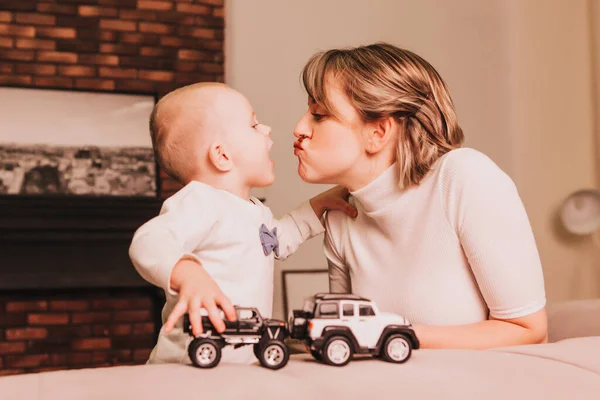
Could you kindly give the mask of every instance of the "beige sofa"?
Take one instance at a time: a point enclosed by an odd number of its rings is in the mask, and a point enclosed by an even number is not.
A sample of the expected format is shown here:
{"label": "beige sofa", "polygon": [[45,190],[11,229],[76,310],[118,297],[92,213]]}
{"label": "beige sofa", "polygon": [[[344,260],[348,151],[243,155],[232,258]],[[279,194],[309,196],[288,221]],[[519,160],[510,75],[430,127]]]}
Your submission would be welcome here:
{"label": "beige sofa", "polygon": [[325,366],[304,355],[293,356],[288,366],[278,371],[270,371],[255,365],[247,366],[222,364],[211,370],[203,370],[181,365],[163,365],[103,368],[53,372],[0,378],[0,400],[25,399],[29,400],[138,399],[148,400],[159,399],[353,399],[399,398],[432,399],[600,399],[600,300],[563,303],[559,305],[549,305],[550,338],[557,342],[542,345],[513,347],[482,351],[442,350],[417,350],[406,364],[398,365],[367,358],[356,360],[342,368]]}

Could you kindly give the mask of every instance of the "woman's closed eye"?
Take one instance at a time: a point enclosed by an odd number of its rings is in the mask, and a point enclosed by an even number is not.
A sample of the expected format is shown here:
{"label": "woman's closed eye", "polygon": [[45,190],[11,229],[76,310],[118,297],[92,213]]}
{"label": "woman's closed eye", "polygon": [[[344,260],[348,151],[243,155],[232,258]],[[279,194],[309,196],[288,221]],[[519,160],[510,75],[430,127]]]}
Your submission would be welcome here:
{"label": "woman's closed eye", "polygon": [[313,117],[314,120],[318,122],[325,118],[326,116],[323,114],[315,113],[311,113]]}

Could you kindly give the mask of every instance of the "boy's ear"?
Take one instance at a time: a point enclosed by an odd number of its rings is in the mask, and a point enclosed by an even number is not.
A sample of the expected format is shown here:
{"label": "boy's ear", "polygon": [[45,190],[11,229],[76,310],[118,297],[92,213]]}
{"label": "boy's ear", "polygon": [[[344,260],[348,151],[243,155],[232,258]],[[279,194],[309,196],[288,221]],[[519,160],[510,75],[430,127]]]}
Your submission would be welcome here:
{"label": "boy's ear", "polygon": [[233,163],[229,153],[224,144],[215,143],[210,146],[209,152],[209,160],[218,171],[225,172],[230,171],[233,167]]}
{"label": "boy's ear", "polygon": [[392,117],[385,117],[367,125],[367,144],[366,149],[368,153],[373,154],[377,153],[383,149],[396,135],[397,125],[395,121]]}

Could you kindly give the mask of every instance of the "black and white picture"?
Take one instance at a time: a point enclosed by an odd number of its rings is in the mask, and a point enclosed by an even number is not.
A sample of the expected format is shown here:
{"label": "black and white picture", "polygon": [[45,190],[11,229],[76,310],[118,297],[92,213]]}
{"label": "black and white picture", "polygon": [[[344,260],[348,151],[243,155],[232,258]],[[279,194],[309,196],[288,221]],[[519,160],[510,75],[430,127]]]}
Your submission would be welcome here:
{"label": "black and white picture", "polygon": [[152,96],[111,93],[82,92],[25,88],[0,88],[1,115],[0,124],[0,194],[23,194],[27,195],[44,194],[76,195],[135,196],[156,196],[156,168],[148,128],[148,121],[155,101]]}

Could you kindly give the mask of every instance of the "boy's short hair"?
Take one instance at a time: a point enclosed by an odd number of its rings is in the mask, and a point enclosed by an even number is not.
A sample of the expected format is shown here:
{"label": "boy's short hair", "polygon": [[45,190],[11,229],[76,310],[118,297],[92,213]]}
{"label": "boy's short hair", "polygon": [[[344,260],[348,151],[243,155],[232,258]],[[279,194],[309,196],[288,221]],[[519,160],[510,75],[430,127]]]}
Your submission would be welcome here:
{"label": "boy's short hair", "polygon": [[179,183],[183,185],[188,183],[190,175],[195,167],[193,147],[189,145],[190,137],[189,132],[178,130],[176,125],[172,123],[174,118],[172,114],[165,116],[161,115],[162,104],[160,100],[154,107],[149,120],[149,127],[155,158],[159,166],[166,174]]}

